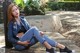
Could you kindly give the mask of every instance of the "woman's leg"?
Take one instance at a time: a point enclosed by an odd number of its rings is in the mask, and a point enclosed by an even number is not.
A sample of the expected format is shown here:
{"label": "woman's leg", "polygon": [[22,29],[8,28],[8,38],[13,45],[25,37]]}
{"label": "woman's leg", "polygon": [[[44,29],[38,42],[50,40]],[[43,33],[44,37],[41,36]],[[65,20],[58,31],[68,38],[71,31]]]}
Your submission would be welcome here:
{"label": "woman's leg", "polygon": [[56,47],[58,43],[53,39],[50,39],[47,35],[43,35],[43,37],[52,47]]}
{"label": "woman's leg", "polygon": [[[27,31],[20,39],[20,41],[26,41],[26,40],[30,41],[33,36],[42,44],[47,48],[50,49],[52,49],[52,47],[45,39],[45,38],[42,37],[39,31],[36,27],[33,27]],[[51,50],[51,51],[49,50],[50,52],[54,52]]]}
{"label": "woman's leg", "polygon": [[34,37],[32,37],[30,41],[30,44],[27,46],[18,45],[18,44],[14,46],[16,50],[21,50],[28,49],[33,45],[37,43],[39,41]]}
{"label": "woman's leg", "polygon": [[42,35],[41,37],[39,31],[36,27],[33,27],[29,29],[20,39],[20,41],[26,41],[26,40],[30,41],[32,37],[35,37],[40,43],[44,43],[45,39],[43,37],[42,39]]}
{"label": "woman's leg", "polygon": [[60,48],[60,52],[64,52],[71,53],[72,51],[62,44],[58,43],[53,39],[53,40],[49,38],[49,37],[44,35],[43,37],[45,38],[45,39],[51,46]]}
{"label": "woman's leg", "polygon": [[38,41],[34,36],[30,41],[29,47],[30,46],[31,46],[35,45]]}

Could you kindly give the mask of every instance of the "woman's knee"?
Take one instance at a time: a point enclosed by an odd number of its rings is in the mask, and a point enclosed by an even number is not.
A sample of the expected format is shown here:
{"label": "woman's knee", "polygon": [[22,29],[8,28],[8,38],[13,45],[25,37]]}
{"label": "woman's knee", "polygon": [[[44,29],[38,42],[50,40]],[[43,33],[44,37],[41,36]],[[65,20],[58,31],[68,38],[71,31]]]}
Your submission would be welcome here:
{"label": "woman's knee", "polygon": [[39,29],[35,26],[30,29],[34,30],[38,30]]}

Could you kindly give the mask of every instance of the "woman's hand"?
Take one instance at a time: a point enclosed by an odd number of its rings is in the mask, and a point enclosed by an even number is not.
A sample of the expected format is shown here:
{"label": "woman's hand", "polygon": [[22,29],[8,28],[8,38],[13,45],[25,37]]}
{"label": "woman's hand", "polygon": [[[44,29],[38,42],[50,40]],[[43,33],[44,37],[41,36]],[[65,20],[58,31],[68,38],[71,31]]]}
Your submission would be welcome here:
{"label": "woman's hand", "polygon": [[40,31],[40,34],[43,35],[44,35],[44,32]]}
{"label": "woman's hand", "polygon": [[23,45],[26,46],[31,43],[29,41],[25,41],[24,40]]}
{"label": "woman's hand", "polygon": [[29,44],[31,43],[28,41],[23,41],[25,42],[18,41],[18,45],[19,44],[26,46]]}
{"label": "woman's hand", "polygon": [[22,32],[20,33],[18,33],[17,36],[19,38],[25,33]]}

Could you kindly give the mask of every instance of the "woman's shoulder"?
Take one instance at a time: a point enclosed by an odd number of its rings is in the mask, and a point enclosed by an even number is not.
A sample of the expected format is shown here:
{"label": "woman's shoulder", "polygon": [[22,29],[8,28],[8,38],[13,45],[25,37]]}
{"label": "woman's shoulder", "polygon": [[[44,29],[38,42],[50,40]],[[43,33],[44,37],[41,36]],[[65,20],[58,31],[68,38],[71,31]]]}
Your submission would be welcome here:
{"label": "woman's shoulder", "polygon": [[12,24],[13,22],[14,21],[9,21],[8,24]]}
{"label": "woman's shoulder", "polygon": [[8,22],[8,25],[7,26],[9,27],[13,25],[13,22],[12,21]]}
{"label": "woman's shoulder", "polygon": [[25,17],[26,16],[20,16],[21,21],[22,20],[26,20]]}
{"label": "woman's shoulder", "polygon": [[24,16],[20,16],[21,19],[24,19]]}

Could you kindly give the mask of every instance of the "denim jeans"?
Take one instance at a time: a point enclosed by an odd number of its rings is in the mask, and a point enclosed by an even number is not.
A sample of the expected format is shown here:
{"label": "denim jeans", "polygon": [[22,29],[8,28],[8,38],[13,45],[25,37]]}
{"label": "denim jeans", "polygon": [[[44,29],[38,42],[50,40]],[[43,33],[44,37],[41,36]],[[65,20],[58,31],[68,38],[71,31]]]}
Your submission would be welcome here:
{"label": "denim jeans", "polygon": [[[37,43],[38,42],[40,42],[42,45],[46,40],[51,46],[55,47],[57,44],[58,43],[54,40],[52,40],[45,35],[41,36],[40,32],[39,31],[36,27],[33,27],[29,29],[20,39],[20,41],[27,41],[27,39],[30,43],[29,46],[31,46]],[[15,49],[18,50],[22,50],[26,48],[26,46],[18,45],[19,44],[15,45]]]}

